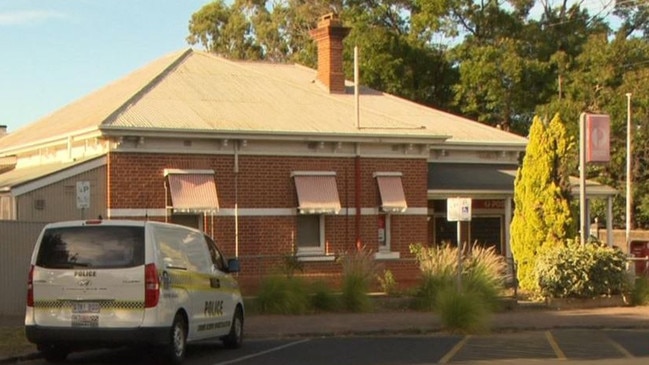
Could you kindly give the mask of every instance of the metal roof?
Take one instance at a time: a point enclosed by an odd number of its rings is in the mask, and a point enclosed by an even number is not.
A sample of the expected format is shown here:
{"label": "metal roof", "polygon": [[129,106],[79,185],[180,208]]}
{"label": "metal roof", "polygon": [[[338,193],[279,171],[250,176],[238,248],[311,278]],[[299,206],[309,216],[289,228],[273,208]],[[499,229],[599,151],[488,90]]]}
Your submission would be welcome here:
{"label": "metal roof", "polygon": [[207,53],[188,49],[165,56],[115,82],[108,85],[0,139],[0,154],[19,147],[33,145],[57,138],[64,138],[77,132],[134,130],[165,133],[179,131],[203,133],[245,133],[261,135],[326,135],[364,138],[369,136],[440,140],[447,139],[446,144],[508,146],[523,150],[528,139],[474,121],[427,107],[365,87],[360,88],[360,118],[357,123],[353,85],[348,83],[347,94],[330,94],[316,79],[316,71],[299,65],[233,61]]}
{"label": "metal roof", "polygon": [[[509,195],[513,193],[515,179],[518,167],[514,165],[498,164],[429,163],[428,174],[428,187],[429,193],[440,192],[464,192],[469,194],[473,192],[488,192]],[[586,180],[586,192],[588,197],[605,197],[617,195],[618,191],[611,187],[592,180]],[[580,189],[580,178],[570,177],[571,192],[572,196],[578,196]]]}

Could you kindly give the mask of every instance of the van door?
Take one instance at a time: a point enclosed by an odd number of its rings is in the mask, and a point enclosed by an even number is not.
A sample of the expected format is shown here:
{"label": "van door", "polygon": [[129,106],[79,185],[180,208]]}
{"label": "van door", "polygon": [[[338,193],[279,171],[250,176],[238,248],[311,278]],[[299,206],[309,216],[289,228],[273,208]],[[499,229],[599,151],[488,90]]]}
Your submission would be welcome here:
{"label": "van door", "polygon": [[217,245],[209,236],[205,236],[205,238],[213,265],[213,275],[218,281],[218,290],[215,294],[220,302],[220,313],[222,317],[219,322],[220,335],[229,333],[231,322],[233,318],[236,306],[238,304],[240,296],[239,286],[237,282],[228,271],[224,256]]}
{"label": "van door", "polygon": [[215,291],[213,287],[218,285],[218,281],[213,280],[212,264],[209,252],[201,231],[181,226],[157,226],[155,232],[155,240],[160,250],[164,264],[164,271],[168,276],[170,286],[175,292],[177,298],[187,298],[187,300],[177,304],[184,306],[187,312],[189,319],[188,338],[192,340],[209,337],[214,330],[213,317],[218,307],[211,294]]}
{"label": "van door", "polygon": [[142,323],[144,315],[144,253],[145,237],[143,225],[112,225],[101,221],[94,224],[60,225],[54,224],[48,225],[43,231],[37,244],[33,272],[34,320],[35,325],[69,327],[136,327]]}

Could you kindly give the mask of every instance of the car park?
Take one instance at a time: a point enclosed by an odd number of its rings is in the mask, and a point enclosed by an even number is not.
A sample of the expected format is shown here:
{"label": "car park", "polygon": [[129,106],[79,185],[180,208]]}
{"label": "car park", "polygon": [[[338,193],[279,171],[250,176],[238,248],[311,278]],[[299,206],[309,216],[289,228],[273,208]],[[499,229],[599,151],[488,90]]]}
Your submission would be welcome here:
{"label": "car park", "polygon": [[151,221],[107,220],[53,222],[44,227],[34,247],[29,274],[25,326],[27,339],[36,344],[46,360],[56,362],[64,360],[70,352],[84,349],[127,345],[148,347],[159,362],[178,364],[184,360],[187,343],[209,339],[220,339],[227,348],[239,348],[243,342],[244,305],[237,281],[231,274],[240,271],[237,258],[226,260],[214,241],[200,230],[180,225]]}

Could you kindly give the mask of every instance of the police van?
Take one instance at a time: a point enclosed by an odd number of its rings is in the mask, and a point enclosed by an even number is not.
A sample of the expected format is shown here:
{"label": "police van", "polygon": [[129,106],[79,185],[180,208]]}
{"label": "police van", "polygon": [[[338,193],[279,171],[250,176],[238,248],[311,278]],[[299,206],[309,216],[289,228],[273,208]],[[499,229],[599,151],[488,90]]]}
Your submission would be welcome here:
{"label": "police van", "polygon": [[54,222],[44,227],[34,248],[29,274],[25,323],[27,339],[36,345],[47,361],[62,362],[70,352],[91,348],[127,345],[142,345],[148,347],[159,362],[178,364],[184,360],[187,342],[218,338],[228,349],[241,347],[243,339],[244,305],[238,284],[231,274],[239,271],[238,259],[226,260],[214,241],[200,230],[179,225],[150,221],[104,220]]}

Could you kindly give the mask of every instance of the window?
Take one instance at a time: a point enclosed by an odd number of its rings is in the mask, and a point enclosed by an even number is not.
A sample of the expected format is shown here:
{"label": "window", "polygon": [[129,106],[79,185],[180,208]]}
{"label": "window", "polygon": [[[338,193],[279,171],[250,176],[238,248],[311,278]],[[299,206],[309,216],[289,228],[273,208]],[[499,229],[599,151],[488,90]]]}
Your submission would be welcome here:
{"label": "window", "polygon": [[373,175],[376,179],[379,194],[381,201],[379,207],[377,219],[378,241],[378,252],[375,257],[384,259],[399,258],[398,252],[391,252],[392,222],[392,215],[402,213],[407,210],[407,204],[402,183],[402,172],[375,172]]}
{"label": "window", "polygon": [[324,253],[324,215],[306,214],[308,215],[297,215],[297,237],[296,241],[298,250],[298,253],[309,254]]}
{"label": "window", "polygon": [[295,182],[298,204],[297,208],[296,231],[295,241],[298,255],[321,255],[325,254],[325,214],[337,214],[341,208],[335,177],[335,172],[319,171],[301,171],[292,173]]}
{"label": "window", "polygon": [[143,227],[97,226],[82,226],[78,227],[53,228],[49,229],[44,233],[37,259],[37,265],[46,268],[82,268],[86,269],[105,268],[125,268],[139,266],[144,264],[144,231]]}

